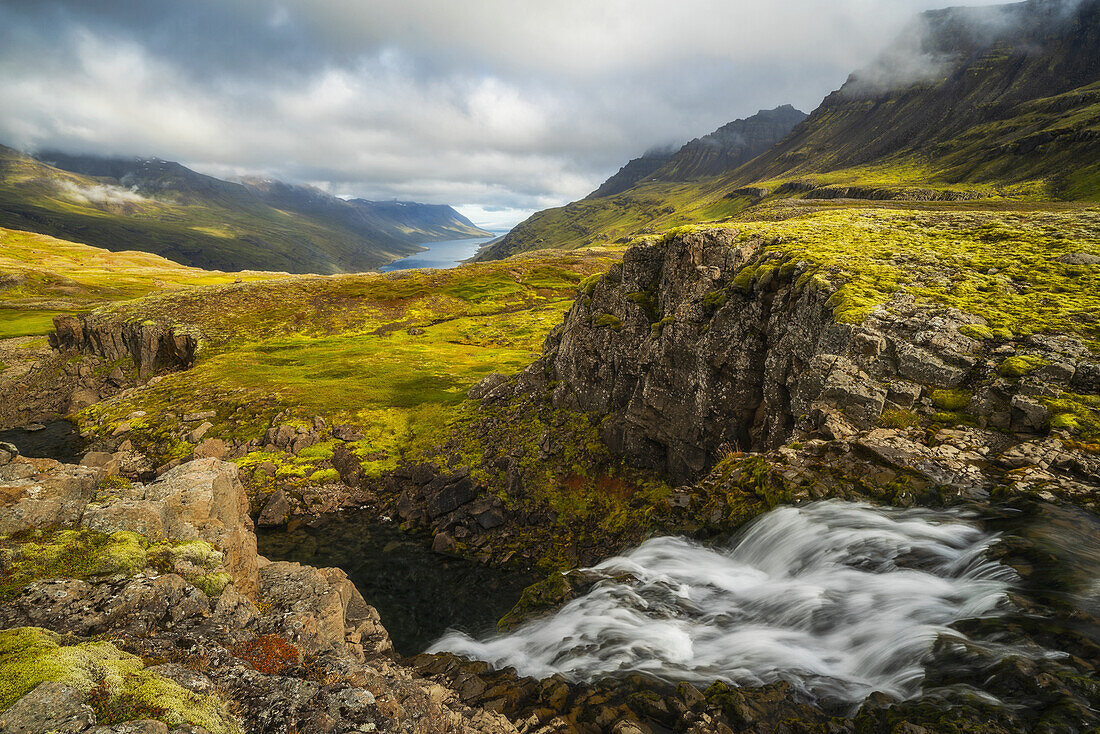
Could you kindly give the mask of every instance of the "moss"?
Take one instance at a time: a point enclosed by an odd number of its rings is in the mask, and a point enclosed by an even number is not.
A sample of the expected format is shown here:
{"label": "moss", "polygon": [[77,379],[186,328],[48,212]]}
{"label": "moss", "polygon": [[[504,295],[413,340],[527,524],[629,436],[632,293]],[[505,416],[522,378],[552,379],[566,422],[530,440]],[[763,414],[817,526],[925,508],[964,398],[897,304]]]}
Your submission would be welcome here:
{"label": "moss", "polygon": [[338,480],[340,476],[337,470],[332,468],[327,469],[321,469],[314,472],[309,476],[310,482],[317,484],[325,484],[334,482]]}
{"label": "moss", "polygon": [[232,583],[232,579],[228,573],[224,572],[217,572],[215,573],[195,575],[186,575],[187,580],[198,588],[207,596],[213,598],[219,597],[226,587]]}
{"label": "moss", "polygon": [[622,321],[614,315],[609,313],[604,313],[595,318],[592,324],[596,327],[609,327],[613,330],[618,331],[622,329]]}
{"label": "moss", "polygon": [[961,389],[956,389],[950,390],[944,389],[934,390],[931,396],[932,401],[935,406],[943,411],[953,412],[965,409],[971,401],[973,396],[969,391]]}
{"label": "moss", "polygon": [[1019,378],[1031,374],[1048,363],[1042,358],[1035,355],[1019,355],[1007,358],[997,367],[999,375],[1010,378]]}
{"label": "moss", "polygon": [[89,642],[66,646],[59,635],[43,629],[24,627],[0,631],[0,710],[5,709],[45,681],[63,682],[85,693],[116,721],[125,720],[117,714],[128,711],[143,717],[155,711],[155,717],[172,727],[188,724],[204,727],[214,734],[236,734],[241,730],[224,703],[213,697],[193,693],[166,679],[146,670],[140,658],[123,652],[107,642]]}
{"label": "moss", "polygon": [[879,422],[881,426],[888,428],[903,429],[919,425],[920,421],[919,416],[914,412],[910,410],[900,409],[886,409],[881,415]]}
{"label": "moss", "polygon": [[[222,554],[208,543],[198,540],[181,542],[163,541],[152,544],[140,534],[124,531],[107,534],[81,528],[76,530],[30,531],[0,537],[0,597],[0,601],[14,598],[23,587],[36,580],[46,578],[94,579],[115,576],[131,576],[148,567],[164,572],[173,571],[177,561],[184,560],[201,569],[214,570],[223,560]],[[204,573],[184,574],[185,579],[193,583]]]}
{"label": "moss", "polygon": [[645,314],[648,321],[652,324],[660,320],[659,303],[658,298],[656,293],[651,291],[641,291],[626,294],[626,298],[640,307]]}
{"label": "moss", "polygon": [[1052,429],[1068,431],[1084,439],[1100,438],[1100,395],[1083,395],[1072,393],[1063,393],[1055,398],[1045,397],[1039,398],[1052,414],[1050,424]]}
{"label": "moss", "polygon": [[995,338],[994,331],[987,326],[974,324],[965,324],[959,328],[960,333],[973,339],[978,340],[989,340]]}
{"label": "moss", "polygon": [[602,276],[602,273],[595,273],[583,279],[578,286],[578,291],[585,296],[591,296],[597,284],[600,280]]}

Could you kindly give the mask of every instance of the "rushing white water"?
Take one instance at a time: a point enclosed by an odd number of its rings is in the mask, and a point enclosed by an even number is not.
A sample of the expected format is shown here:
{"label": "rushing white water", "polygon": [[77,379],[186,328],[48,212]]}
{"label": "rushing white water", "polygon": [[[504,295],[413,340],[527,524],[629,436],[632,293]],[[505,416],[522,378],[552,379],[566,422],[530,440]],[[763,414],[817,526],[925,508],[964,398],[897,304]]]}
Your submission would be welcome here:
{"label": "rushing white water", "polygon": [[431,651],[449,651],[540,678],[556,673],[584,682],[635,671],[672,682],[683,680],[707,684],[718,679],[745,686],[785,680],[808,695],[840,703],[857,703],[876,690],[903,698],[916,693],[923,675],[922,662],[938,635],[962,636],[946,627],[955,620],[995,614],[1013,577],[1013,571],[982,556],[994,538],[969,524],[957,513],[875,508],[865,504],[830,501],[776,510],[758,519],[727,547],[706,547],[679,537],[653,538],[626,555],[608,560],[591,569],[606,576],[591,591],[552,614],[507,634],[480,641],[453,631],[432,645]]}

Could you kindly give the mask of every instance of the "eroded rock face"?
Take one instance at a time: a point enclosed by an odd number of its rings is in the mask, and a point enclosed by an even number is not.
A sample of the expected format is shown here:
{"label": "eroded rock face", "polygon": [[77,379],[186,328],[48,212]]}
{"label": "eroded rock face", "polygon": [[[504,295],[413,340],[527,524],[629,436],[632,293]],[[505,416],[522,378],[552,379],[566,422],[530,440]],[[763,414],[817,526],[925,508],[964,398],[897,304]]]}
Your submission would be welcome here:
{"label": "eroded rock face", "polygon": [[[1037,434],[1049,429],[1050,415],[1042,401],[1063,391],[1089,393],[1100,367],[1081,341],[1066,336],[1035,336],[1006,346],[969,337],[966,331],[986,326],[980,318],[955,310],[922,305],[903,292],[858,324],[837,323],[830,304],[831,288],[809,278],[809,263],[781,263],[762,253],[764,242],[740,242],[731,231],[713,230],[682,235],[664,243],[636,247],[574,303],[563,324],[548,337],[543,356],[520,377],[517,390],[537,393],[551,388],[554,407],[603,415],[602,434],[609,447],[636,466],[667,472],[674,481],[691,481],[709,469],[724,450],[760,451],[776,448],[793,439],[814,436],[841,438],[876,427],[884,411],[919,410],[931,416],[936,392],[966,394],[961,405],[983,426]],[[1026,375],[1001,374],[999,366],[1020,349],[1035,357],[1042,368]],[[510,388],[494,375],[471,390],[471,396],[492,402]]]}
{"label": "eroded rock face", "polygon": [[393,647],[376,611],[366,603],[361,595],[342,570],[334,568],[319,569],[290,562],[267,562],[260,570],[261,596],[265,604],[270,604],[274,613],[265,618],[263,625],[266,631],[281,633],[310,655],[330,650],[350,654],[359,659],[391,652]]}
{"label": "eroded rock face", "polygon": [[93,315],[81,316],[58,315],[54,320],[55,331],[49,337],[51,346],[59,350],[71,349],[87,354],[92,354],[112,361],[128,356],[133,359],[143,377],[164,369],[173,371],[187,369],[193,365],[198,342],[193,335],[176,333],[172,328],[157,322],[126,322]]}

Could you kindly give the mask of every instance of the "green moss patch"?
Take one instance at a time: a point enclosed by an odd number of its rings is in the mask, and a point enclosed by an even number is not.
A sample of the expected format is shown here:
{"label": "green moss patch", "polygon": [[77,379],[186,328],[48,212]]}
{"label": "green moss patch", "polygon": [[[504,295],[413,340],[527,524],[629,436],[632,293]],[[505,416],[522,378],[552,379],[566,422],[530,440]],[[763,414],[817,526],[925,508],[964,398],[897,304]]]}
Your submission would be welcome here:
{"label": "green moss patch", "polygon": [[94,709],[107,720],[99,723],[116,723],[143,718],[155,718],[173,727],[189,724],[206,728],[213,734],[238,734],[240,727],[223,702],[213,697],[189,692],[173,682],[146,670],[140,658],[123,652],[107,642],[88,642],[72,645],[63,644],[61,636],[43,629],[25,627],[0,631],[0,710],[4,710],[45,681],[62,682],[86,693]]}
{"label": "green moss patch", "polygon": [[1001,362],[997,369],[999,374],[1004,377],[1013,378],[1018,378],[1026,376],[1034,372],[1048,363],[1042,358],[1035,355],[1019,355],[1007,358]]}

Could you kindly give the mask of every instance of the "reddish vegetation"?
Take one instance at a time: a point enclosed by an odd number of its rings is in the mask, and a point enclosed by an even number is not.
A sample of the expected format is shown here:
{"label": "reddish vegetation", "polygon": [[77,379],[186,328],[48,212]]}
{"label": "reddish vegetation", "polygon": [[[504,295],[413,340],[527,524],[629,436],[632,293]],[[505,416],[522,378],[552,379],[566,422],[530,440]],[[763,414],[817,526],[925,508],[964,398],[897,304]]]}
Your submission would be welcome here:
{"label": "reddish vegetation", "polygon": [[616,477],[602,475],[593,480],[577,474],[572,474],[563,481],[564,486],[571,490],[579,492],[585,489],[590,483],[594,483],[594,490],[603,495],[622,500],[630,498],[638,488],[634,485],[626,482]]}
{"label": "reddish vegetation", "polygon": [[234,651],[236,655],[250,664],[258,671],[265,674],[278,674],[288,667],[295,665],[299,662],[299,653],[297,648],[278,635],[269,634],[260,636],[248,642],[238,646]]}

